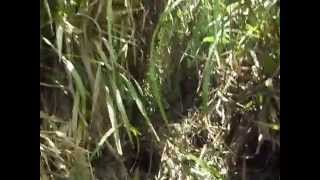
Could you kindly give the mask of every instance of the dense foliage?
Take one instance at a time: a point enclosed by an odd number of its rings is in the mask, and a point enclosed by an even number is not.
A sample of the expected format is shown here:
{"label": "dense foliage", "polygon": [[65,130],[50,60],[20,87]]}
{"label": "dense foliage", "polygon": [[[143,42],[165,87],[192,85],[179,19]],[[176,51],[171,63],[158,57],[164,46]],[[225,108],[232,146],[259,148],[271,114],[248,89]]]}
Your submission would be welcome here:
{"label": "dense foliage", "polygon": [[40,66],[40,120],[41,179],[103,180],[110,179],[280,179],[279,167],[280,135],[280,57],[279,0],[252,0],[248,1],[218,0],[174,0],[158,1],[136,0],[55,0],[41,0]]}

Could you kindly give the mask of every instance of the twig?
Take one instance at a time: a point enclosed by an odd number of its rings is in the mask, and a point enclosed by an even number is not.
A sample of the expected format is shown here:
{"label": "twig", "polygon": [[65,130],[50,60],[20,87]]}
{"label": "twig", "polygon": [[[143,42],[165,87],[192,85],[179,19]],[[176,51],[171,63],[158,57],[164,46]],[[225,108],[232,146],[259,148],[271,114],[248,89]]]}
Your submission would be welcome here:
{"label": "twig", "polygon": [[52,84],[44,83],[45,82],[40,82],[40,86],[48,87],[53,88],[61,88],[61,86]]}

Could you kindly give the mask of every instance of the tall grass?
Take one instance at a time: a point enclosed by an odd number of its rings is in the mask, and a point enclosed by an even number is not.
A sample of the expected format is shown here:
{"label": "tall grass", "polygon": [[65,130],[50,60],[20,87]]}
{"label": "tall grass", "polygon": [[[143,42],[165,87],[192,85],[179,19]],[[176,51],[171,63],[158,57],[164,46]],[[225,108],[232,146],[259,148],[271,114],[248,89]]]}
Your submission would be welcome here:
{"label": "tall grass", "polygon": [[[279,55],[279,2],[270,0],[235,1],[217,0],[210,1],[206,0],[171,0],[153,3],[138,0],[78,1],[59,1],[41,0],[41,35],[40,50],[50,57],[41,56],[40,66],[44,76],[41,81],[43,105],[40,116],[43,120],[40,136],[41,140],[41,179],[94,179],[97,173],[95,160],[103,158],[106,148],[114,160],[122,171],[134,176],[125,164],[126,158],[134,155],[126,154],[129,147],[136,148],[141,140],[146,138],[161,147],[162,158],[157,178],[173,178],[177,175],[184,179],[200,178],[215,179],[228,179],[235,170],[228,162],[229,158],[243,156],[241,148],[246,142],[240,141],[238,137],[246,135],[238,130],[240,126],[246,129],[258,128],[257,152],[264,141],[270,141],[279,146],[277,135],[280,129],[279,108],[280,98]],[[72,105],[67,112],[68,116],[60,116],[58,112],[64,110],[69,97]],[[49,97],[55,89],[64,93],[59,101],[56,97]],[[195,146],[199,135],[203,139],[212,139]],[[158,19],[152,18],[153,8],[157,9]],[[241,118],[235,119],[237,113],[243,114]],[[112,175],[121,178],[120,174]],[[225,139],[231,139],[228,144]],[[63,78],[56,78],[59,74]],[[246,171],[241,175],[246,176]],[[201,132],[207,132],[204,136]]]}

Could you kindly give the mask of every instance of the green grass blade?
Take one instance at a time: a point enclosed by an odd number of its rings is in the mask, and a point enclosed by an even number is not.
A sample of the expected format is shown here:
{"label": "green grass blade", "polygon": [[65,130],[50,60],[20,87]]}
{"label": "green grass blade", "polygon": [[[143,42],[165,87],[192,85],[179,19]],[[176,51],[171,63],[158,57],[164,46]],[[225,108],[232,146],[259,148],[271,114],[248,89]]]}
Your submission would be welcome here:
{"label": "green grass blade", "polygon": [[73,64],[63,56],[62,55],[62,59],[67,69],[71,74],[74,80],[76,85],[77,91],[79,91],[81,97],[82,113],[85,113],[86,109],[86,96],[87,92],[80,75],[79,74],[79,73],[75,68]]}
{"label": "green grass blade", "polygon": [[95,41],[94,43],[98,52],[98,53],[100,56],[100,57],[104,63],[105,66],[110,70],[112,70],[112,68],[109,63],[108,60],[107,56],[105,54],[102,49],[101,44],[99,42]]}
{"label": "green grass blade", "polygon": [[112,45],[112,32],[113,16],[113,10],[112,6],[113,0],[108,0],[107,3],[107,18],[108,34],[109,41]]}
{"label": "green grass blade", "polygon": [[157,140],[158,141],[160,141],[160,139],[155,130],[148,116],[144,106],[135,89],[131,82],[123,75],[121,73],[121,76],[124,80],[129,90],[129,92],[131,96],[135,102],[139,110],[143,116],[145,118],[146,122],[151,129]]}
{"label": "green grass blade", "polygon": [[95,79],[93,92],[92,96],[92,100],[91,115],[91,120],[93,120],[93,116],[96,110],[98,98],[100,93],[101,79],[101,67],[99,64],[98,66]]}
{"label": "green grass blade", "polygon": [[[82,108],[85,109],[85,105],[86,95],[87,94],[86,89],[83,83],[79,74],[75,68],[71,61],[68,60],[65,56],[61,56],[62,59],[64,64],[67,69],[71,74],[75,81],[75,82],[77,89],[80,93],[80,95],[83,101],[82,103],[84,107]],[[54,46],[47,38],[43,37],[44,42],[50,46],[56,53],[59,53],[58,49],[54,47]]]}
{"label": "green grass blade", "polygon": [[208,165],[207,162],[191,154],[189,154],[185,155],[186,158],[190,160],[192,160],[198,164],[199,166],[200,164],[201,169],[202,169],[208,172],[215,177],[220,180],[221,178],[222,180],[222,178],[219,172],[215,167],[211,166]]}
{"label": "green grass blade", "polygon": [[63,29],[61,25],[58,25],[56,29],[57,33],[56,31],[56,43],[59,57],[59,61],[60,61],[62,56],[63,40]]}
{"label": "green grass blade", "polygon": [[110,95],[110,91],[108,87],[106,86],[105,85],[106,95],[106,99],[108,111],[112,127],[113,128],[115,132],[114,133],[114,137],[117,150],[120,155],[124,154],[123,153],[122,149],[121,144],[118,127],[118,122],[116,118],[116,112],[113,105],[113,102]]}
{"label": "green grass blade", "polygon": [[123,104],[122,98],[119,90],[117,87],[114,87],[114,88],[116,99],[117,106],[123,121],[123,122],[128,134],[130,142],[133,144],[133,140],[131,135],[131,131],[132,127],[128,119],[127,114],[125,108]]}
{"label": "green grass blade", "polygon": [[159,83],[156,76],[157,76],[155,70],[155,65],[151,65],[152,67],[150,69],[149,73],[149,77],[151,84],[151,89],[154,96],[157,104],[158,106],[163,119],[165,122],[168,127],[169,122],[166,115],[163,104],[161,100],[162,98],[159,86]]}
{"label": "green grass blade", "polygon": [[45,8],[47,12],[50,24],[50,29],[52,33],[53,31],[52,21],[53,22],[51,11],[50,8],[48,1],[49,0],[44,0]]}
{"label": "green grass blade", "polygon": [[72,111],[71,128],[71,134],[75,139],[75,144],[78,144],[78,139],[77,135],[78,129],[78,123],[79,111],[80,97],[78,93],[77,92],[74,96],[73,108]]}
{"label": "green grass blade", "polygon": [[104,144],[112,134],[114,134],[117,129],[122,125],[120,124],[119,123],[118,127],[114,128],[113,127],[106,132],[101,138],[97,145],[97,146],[93,152],[92,153],[90,157],[90,161],[91,160],[98,154],[99,154],[99,152],[102,148]]}

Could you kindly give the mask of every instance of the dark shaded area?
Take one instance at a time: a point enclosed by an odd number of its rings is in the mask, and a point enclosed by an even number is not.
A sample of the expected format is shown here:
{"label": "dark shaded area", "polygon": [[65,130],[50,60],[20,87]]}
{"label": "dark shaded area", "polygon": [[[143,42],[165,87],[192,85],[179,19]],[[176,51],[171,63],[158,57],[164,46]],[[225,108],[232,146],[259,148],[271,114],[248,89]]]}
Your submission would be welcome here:
{"label": "dark shaded area", "polygon": [[136,28],[134,36],[138,48],[134,50],[134,46],[130,45],[128,51],[128,55],[130,60],[128,62],[128,68],[131,75],[140,83],[146,76],[148,65],[150,61],[149,60],[150,45],[152,40],[153,33],[159,20],[161,12],[162,12],[165,5],[165,1],[161,0],[144,0],[143,3],[144,10],[133,13],[134,21]]}
{"label": "dark shaded area", "polygon": [[208,139],[208,134],[209,134],[208,130],[204,129],[206,130],[201,130],[200,132],[193,134],[189,134],[188,137],[190,139],[191,143],[194,147],[199,149],[203,147],[206,144],[210,143],[213,140],[209,138]]}
{"label": "dark shaded area", "polygon": [[[264,141],[260,143],[260,150],[259,146],[258,138],[259,134],[257,126],[251,126],[253,127],[248,128],[245,134],[237,134],[237,137],[242,136],[244,137],[236,142],[239,146],[231,146],[233,150],[237,150],[237,153],[234,158],[233,162],[229,163],[229,167],[231,168],[231,172],[230,176],[231,180],[236,180],[241,179],[245,176],[249,180],[268,180],[270,179],[275,180],[280,178],[280,147],[274,143],[268,140],[264,140]],[[259,151],[256,150],[259,149]]]}
{"label": "dark shaded area", "polygon": [[133,148],[131,145],[127,145],[124,149],[125,149],[125,153],[127,154],[124,160],[126,167],[129,171],[129,176],[134,176],[135,172],[138,170],[141,177],[143,179],[142,177],[146,177],[155,175],[158,173],[160,166],[161,155],[161,151],[155,147],[158,147],[155,143],[148,140],[142,140],[140,143],[140,150],[136,144]]}
{"label": "dark shaded area", "polygon": [[[67,120],[71,118],[72,104],[72,95],[68,86],[68,77],[65,71],[65,67],[64,67],[63,63],[58,61],[58,57],[55,52],[51,51],[49,47],[44,46],[40,50],[41,59],[40,60],[40,110],[48,114],[49,115],[53,115],[63,120]],[[40,126],[44,124],[43,119],[40,119]],[[64,88],[60,87],[59,88],[59,84],[65,87]]]}

